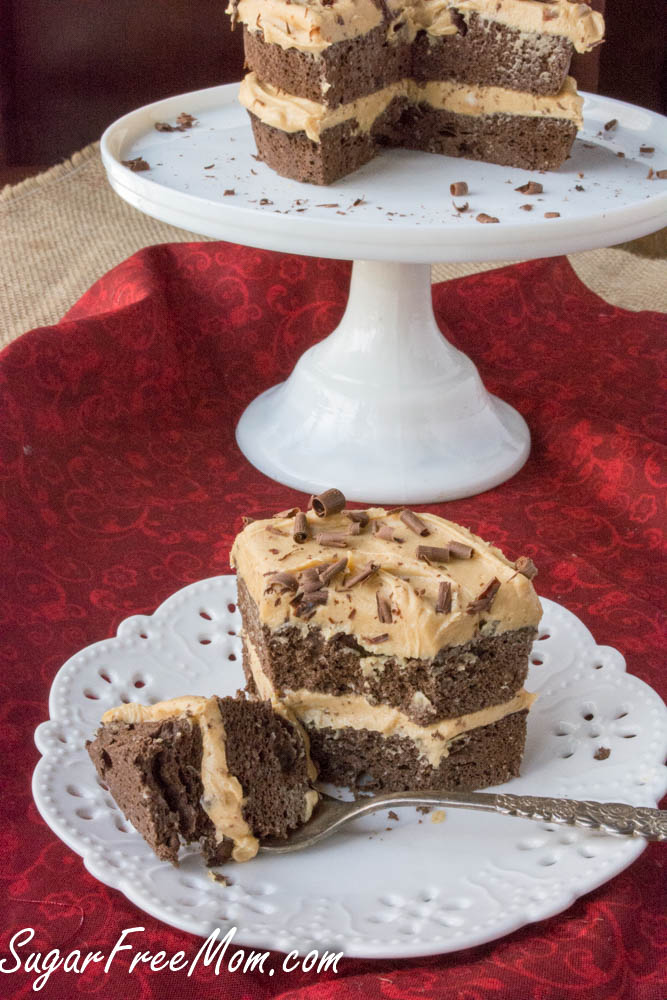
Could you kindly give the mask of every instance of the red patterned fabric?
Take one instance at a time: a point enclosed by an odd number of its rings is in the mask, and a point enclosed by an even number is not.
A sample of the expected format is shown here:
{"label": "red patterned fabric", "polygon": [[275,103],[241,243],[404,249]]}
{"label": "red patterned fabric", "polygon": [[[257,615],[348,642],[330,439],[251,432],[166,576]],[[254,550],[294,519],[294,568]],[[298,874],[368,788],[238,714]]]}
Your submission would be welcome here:
{"label": "red patterned fabric", "polygon": [[[264,478],[245,461],[235,445],[234,426],[247,402],[288,373],[303,350],[332,329],[343,311],[350,265],[268,253],[222,244],[153,247],[134,256],[97,283],[56,327],[34,330],[11,345],[0,357],[0,557],[2,577],[0,664],[3,822],[0,827],[4,913],[0,952],[18,927],[37,927],[34,947],[108,951],[123,927],[145,926],[142,944],[154,950],[196,952],[197,941],[142,914],[120,894],[97,883],[41,820],[31,800],[30,777],[37,758],[32,731],[48,715],[47,698],[53,675],[71,654],[108,635],[131,613],[148,613],[181,585],[228,570],[228,550],[242,513],[273,512],[304,498]],[[488,387],[525,414],[533,434],[530,462],[511,481],[478,497],[440,506],[439,511],[493,539],[511,555],[530,554],[540,565],[539,589],[580,615],[600,643],[614,645],[626,655],[629,669],[664,693],[660,607],[664,596],[665,412],[659,408],[665,316],[627,313],[605,304],[580,283],[565,259],[533,262],[435,287],[435,307],[453,342],[474,358]],[[562,916],[523,929],[499,942],[445,957],[408,961],[342,961],[338,976],[278,972],[273,978],[200,970],[190,980],[182,973],[137,970],[130,978],[122,955],[106,976],[96,964],[79,977],[55,972],[40,995],[61,1000],[83,994],[105,997],[342,1000],[355,997],[564,1000],[663,1000],[667,993],[664,909],[664,853],[654,845],[625,873],[577,902]],[[32,975],[1,976],[2,996],[31,997]]]}

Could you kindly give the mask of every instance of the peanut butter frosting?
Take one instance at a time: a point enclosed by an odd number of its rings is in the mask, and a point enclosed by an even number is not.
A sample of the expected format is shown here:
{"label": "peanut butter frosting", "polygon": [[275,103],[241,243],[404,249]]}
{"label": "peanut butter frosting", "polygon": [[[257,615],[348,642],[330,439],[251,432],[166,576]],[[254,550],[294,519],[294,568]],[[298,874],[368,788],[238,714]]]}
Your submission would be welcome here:
{"label": "peanut butter frosting", "polygon": [[[361,695],[336,695],[304,689],[294,690],[284,689],[281,694],[282,701],[299,719],[307,727],[340,729],[345,728],[376,731],[386,737],[397,736],[410,739],[415,745],[419,756],[424,757],[435,769],[448,754],[451,741],[472,730],[489,725],[517,712],[529,709],[537,696],[522,689],[509,701],[471,713],[424,726],[419,725],[398,709],[385,704],[373,705]],[[260,697],[274,699],[276,694],[270,681],[262,669],[258,654],[252,642],[245,635],[244,640],[248,654],[251,672]]]}
{"label": "peanut butter frosting", "polygon": [[261,32],[266,42],[318,55],[332,44],[364,35],[381,24],[386,23],[388,40],[411,40],[422,30],[435,37],[458,33],[453,14],[472,12],[522,32],[560,36],[568,38],[578,53],[588,52],[604,38],[604,19],[587,4],[561,0],[545,3],[540,0],[416,0],[387,0],[386,4],[369,0],[229,0],[228,13],[245,24],[250,31]]}
{"label": "peanut butter frosting", "polygon": [[[274,631],[287,627],[320,629],[326,639],[340,632],[352,635],[372,656],[431,659],[444,647],[467,643],[482,630],[485,635],[538,625],[542,610],[531,581],[495,547],[458,525],[430,513],[418,516],[426,534],[418,535],[405,523],[410,513],[373,508],[360,515],[365,525],[352,521],[353,512],[343,511],[319,519],[311,510],[305,517],[310,537],[300,544],[293,539],[294,518],[279,516],[250,523],[237,537],[232,548],[231,561],[256,604],[261,623]],[[334,575],[310,600],[307,594],[300,597],[304,572],[329,565]]]}
{"label": "peanut butter frosting", "polygon": [[450,81],[430,82],[421,85],[410,79],[399,81],[352,102],[330,109],[321,103],[292,95],[261,80],[252,72],[246,75],[240,86],[239,99],[242,105],[264,123],[288,133],[304,132],[313,142],[320,142],[323,131],[349,120],[356,120],[358,131],[369,132],[378,117],[386,110],[393,99],[403,97],[416,104],[426,104],[434,108],[472,116],[500,113],[533,117],[549,117],[573,121],[581,129],[583,100],[576,92],[576,83],[572,77],[567,77],[561,91],[556,95],[541,96],[499,87],[482,87]]}

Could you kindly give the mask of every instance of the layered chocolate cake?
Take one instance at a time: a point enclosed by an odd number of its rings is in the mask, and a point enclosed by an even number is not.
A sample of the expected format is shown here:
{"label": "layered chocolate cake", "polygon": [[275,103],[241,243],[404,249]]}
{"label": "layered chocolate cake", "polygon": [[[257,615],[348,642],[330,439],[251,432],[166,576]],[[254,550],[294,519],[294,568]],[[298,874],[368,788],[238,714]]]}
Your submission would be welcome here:
{"label": "layered chocolate cake", "polygon": [[311,783],[316,776],[303,729],[287,708],[237,696],[233,698],[180,697],[149,706],[127,703],[104,714],[101,727],[87,748],[97,771],[125,815],[161,859],[177,864],[181,844],[199,843],[209,866],[229,860],[247,861],[256,855],[262,837],[283,837],[309,819],[319,795]]}
{"label": "layered chocolate cake", "polygon": [[377,790],[438,789],[474,789],[502,782],[518,774],[524,746],[527,711],[534,697],[523,689],[541,608],[531,581],[537,570],[527,557],[511,563],[499,550],[462,527],[432,514],[416,515],[408,510],[346,510],[343,495],[333,489],[315,499],[309,513],[293,511],[247,524],[236,539],[230,556],[238,578],[238,603],[243,619],[244,667],[251,695],[278,700],[296,715],[308,731],[312,755],[325,781]]}
{"label": "layered chocolate cake", "polygon": [[382,146],[398,146],[529,169],[555,169],[566,159],[581,123],[581,102],[574,79],[567,76],[573,52],[586,53],[604,39],[604,19],[588,5],[571,0],[230,0],[228,13],[243,25],[246,63],[250,71],[241,84],[240,99],[249,112],[260,158],[280,174],[311,183],[328,184],[371,160]]}

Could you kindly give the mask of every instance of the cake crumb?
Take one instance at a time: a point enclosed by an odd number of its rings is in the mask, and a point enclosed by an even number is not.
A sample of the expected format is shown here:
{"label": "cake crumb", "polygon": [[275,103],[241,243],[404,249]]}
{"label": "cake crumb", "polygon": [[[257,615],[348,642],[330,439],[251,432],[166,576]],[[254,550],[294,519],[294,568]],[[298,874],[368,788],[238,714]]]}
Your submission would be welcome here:
{"label": "cake crumb", "polygon": [[444,822],[446,818],[446,814],[444,810],[436,810],[433,814],[431,818],[431,823],[438,824]]}
{"label": "cake crumb", "polygon": [[209,869],[208,873],[208,877],[213,881],[221,885],[226,886],[230,886],[234,884],[229,878],[222,874]]}
{"label": "cake crumb", "polygon": [[610,748],[600,746],[597,750],[594,755],[594,760],[604,760],[609,757],[611,752]]}
{"label": "cake crumb", "polygon": [[134,172],[148,171],[151,168],[148,162],[140,156],[131,159],[121,161],[122,165]]}
{"label": "cake crumb", "polygon": [[391,810],[388,813],[389,820],[390,819],[395,821],[399,821],[399,817],[397,813],[395,811]]}

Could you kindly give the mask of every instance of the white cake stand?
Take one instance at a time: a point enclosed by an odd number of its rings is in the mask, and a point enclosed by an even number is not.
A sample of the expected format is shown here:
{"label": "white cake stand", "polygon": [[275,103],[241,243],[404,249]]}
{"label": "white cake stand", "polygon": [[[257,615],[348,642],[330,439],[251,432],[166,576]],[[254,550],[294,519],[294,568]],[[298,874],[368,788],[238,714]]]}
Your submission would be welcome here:
{"label": "white cake stand", "polygon": [[[653,232],[667,223],[667,180],[648,178],[649,170],[667,169],[667,119],[629,104],[587,95],[584,128],[566,165],[557,172],[543,174],[401,150],[389,151],[337,184],[324,188],[283,179],[254,158],[255,147],[246,112],[236,103],[237,85],[227,85],[164,100],[134,111],[110,126],[102,138],[102,158],[114,191],[142,212],[166,222],[211,237],[271,250],[355,261],[347,309],[336,331],[303,354],[288,380],[262,394],[247,407],[236,430],[239,446],[256,468],[282,483],[312,493],[335,483],[351,500],[388,503],[424,503],[470,496],[501,483],[521,468],[529,454],[530,438],[526,422],[513,408],[486,392],[473,361],[447,343],[434,319],[430,291],[430,264],[435,261],[531,259],[608,246]],[[195,116],[198,124],[183,132],[157,132],[156,121],[174,122],[181,111]],[[451,181],[467,181],[469,211],[457,213],[448,189]],[[531,178],[542,182],[545,194],[531,198],[514,190]],[[121,164],[140,155],[151,165],[149,171],[133,172]],[[479,212],[500,218],[499,224],[478,224]],[[535,206],[529,213],[519,207],[529,201]],[[560,212],[559,218],[545,218],[545,212]],[[640,153],[641,146],[653,147],[654,153]]]}

